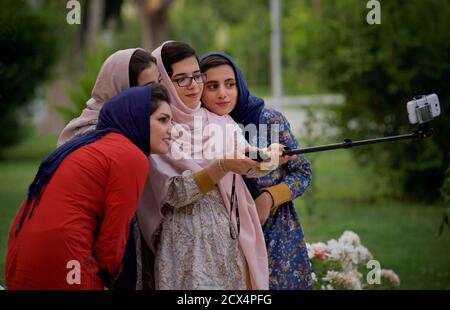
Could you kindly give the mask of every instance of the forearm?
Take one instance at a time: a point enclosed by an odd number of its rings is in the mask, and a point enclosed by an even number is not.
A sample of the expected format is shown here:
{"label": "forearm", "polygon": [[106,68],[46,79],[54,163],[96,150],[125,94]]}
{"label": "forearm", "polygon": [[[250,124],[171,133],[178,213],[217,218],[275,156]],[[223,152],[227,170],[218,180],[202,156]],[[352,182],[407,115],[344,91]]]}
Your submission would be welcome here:
{"label": "forearm", "polygon": [[255,203],[261,225],[262,225],[266,222],[272,208],[274,204],[274,202],[271,195],[268,191],[264,191],[255,199]]}
{"label": "forearm", "polygon": [[201,199],[203,194],[200,187],[197,183],[195,176],[190,170],[185,170],[181,176],[177,176],[171,179],[169,187],[166,195],[162,202],[162,205],[168,205],[172,207],[177,208],[187,206]]}
{"label": "forearm", "polygon": [[206,171],[212,182],[216,183],[217,184],[219,180],[223,178],[228,172],[224,159],[220,159],[215,161],[205,168]]}
{"label": "forearm", "polygon": [[228,172],[225,162],[221,159],[220,159],[213,162],[205,168],[197,172],[193,173],[193,177],[202,194],[203,193],[206,193],[214,189],[221,178],[222,179]]}
{"label": "forearm", "polygon": [[290,189],[286,183],[282,182],[278,184],[264,189],[262,193],[269,193],[272,199],[273,205],[272,203],[271,209],[273,209],[277,207],[282,204],[292,200],[292,197]]}
{"label": "forearm", "polygon": [[216,160],[210,164],[210,165],[203,169],[194,173],[190,171],[186,171],[180,176],[173,178],[169,187],[166,197],[163,201],[163,204],[167,204],[173,207],[182,207],[193,203],[199,199],[205,194],[216,188],[216,183],[227,174],[227,171],[224,164],[218,160]]}
{"label": "forearm", "polygon": [[286,174],[283,178],[282,181],[287,184],[291,193],[292,200],[298,197],[304,194],[304,193],[311,183],[312,177],[312,173],[311,166],[308,160],[302,156],[295,161],[288,162],[286,166]]}

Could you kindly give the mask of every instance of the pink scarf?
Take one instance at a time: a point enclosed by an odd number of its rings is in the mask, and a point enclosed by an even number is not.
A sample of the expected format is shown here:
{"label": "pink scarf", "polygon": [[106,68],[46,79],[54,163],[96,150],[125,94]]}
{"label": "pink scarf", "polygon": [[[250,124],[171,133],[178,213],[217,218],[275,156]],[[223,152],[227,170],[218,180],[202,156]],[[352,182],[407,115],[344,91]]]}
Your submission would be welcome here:
{"label": "pink scarf", "polygon": [[82,112],[80,116],[70,121],[62,131],[58,139],[57,145],[58,147],[74,137],[80,135],[84,134],[95,128],[98,118],[100,109],[107,100],[130,87],[129,82],[129,66],[130,60],[135,51],[141,48],[132,48],[130,49],[120,50],[109,56],[103,64],[98,75],[95,85],[92,91],[91,98],[86,102],[87,107]]}
{"label": "pink scarf", "polygon": [[[155,248],[154,241],[155,233],[159,228],[163,219],[161,212],[161,204],[168,191],[172,178],[181,175],[183,171],[189,170],[195,172],[201,170],[210,164],[211,160],[199,159],[186,159],[176,160],[170,155],[149,155],[150,167],[149,178],[144,191],[137,211],[139,226],[148,245],[154,252]],[[252,289],[268,289],[269,272],[268,267],[268,260],[264,237],[259,220],[254,201],[241,176],[236,175],[236,188],[238,200],[240,220],[241,225],[239,239],[240,244],[248,264]],[[167,87],[171,98],[171,107],[173,114],[173,120],[175,124],[183,124],[194,136],[194,116],[202,120],[202,125],[214,124],[224,128],[228,124],[235,124],[229,116],[219,116],[201,107],[200,101],[195,109],[191,109],[184,104],[180,98],[164,67],[161,57],[162,48],[166,42],[151,53],[157,60],[157,64],[162,80],[161,84]],[[229,173],[216,184],[224,202],[224,206],[229,212],[233,173]],[[202,135],[203,148],[212,137]],[[191,156],[197,151],[193,146]],[[233,222],[236,228],[235,218]],[[222,149],[218,152],[227,151]],[[219,156],[224,155],[215,153]]]}

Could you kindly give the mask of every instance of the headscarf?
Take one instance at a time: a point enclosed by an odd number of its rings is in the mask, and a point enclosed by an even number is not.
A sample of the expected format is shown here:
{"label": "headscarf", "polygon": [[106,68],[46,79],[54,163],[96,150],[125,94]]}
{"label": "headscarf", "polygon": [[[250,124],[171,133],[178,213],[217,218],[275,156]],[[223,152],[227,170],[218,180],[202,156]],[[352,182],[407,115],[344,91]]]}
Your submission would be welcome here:
{"label": "headscarf", "polygon": [[82,112],[80,116],[70,121],[62,131],[58,139],[57,145],[60,146],[72,138],[83,135],[95,129],[99,115],[99,111],[107,100],[130,87],[129,80],[129,65],[132,55],[138,50],[144,50],[140,48],[132,48],[130,49],[120,50],[109,56],[103,64],[98,75],[95,85],[92,91],[91,98],[86,102],[87,107]]}
{"label": "headscarf", "polygon": [[[238,96],[236,105],[232,111],[229,114],[237,124],[242,124],[244,127],[250,124],[254,124],[256,127],[256,136],[251,139],[246,135],[245,137],[250,144],[254,146],[262,146],[260,145],[254,145],[260,141],[266,141],[260,139],[259,126],[261,113],[265,106],[262,98],[252,95],[249,90],[242,72],[232,58],[227,54],[223,52],[211,52],[200,57],[200,62],[211,56],[219,56],[224,58],[229,61],[232,68],[235,74],[238,88]],[[244,180],[253,197],[256,198],[260,193],[256,186],[245,177]],[[267,147],[267,145],[263,145],[262,147]]]}
{"label": "headscarf", "polygon": [[[129,89],[110,99],[103,107],[100,112],[97,126],[95,130],[87,135],[72,139],[55,150],[42,162],[36,175],[29,188],[25,207],[18,225],[16,229],[16,235],[18,234],[22,226],[27,215],[30,220],[32,216],[34,209],[38,204],[47,184],[63,160],[70,154],[81,147],[90,144],[111,132],[119,133],[125,136],[147,156],[150,154],[150,117],[151,85],[147,85],[142,87],[136,87]],[[30,213],[28,211],[31,206]]]}
{"label": "headscarf", "polygon": [[[139,225],[148,246],[155,252],[155,234],[160,227],[163,219],[161,212],[161,204],[168,191],[172,179],[187,170],[194,172],[200,171],[209,165],[211,161],[194,157],[197,152],[203,152],[208,143],[216,137],[207,134],[203,135],[201,131],[210,123],[219,126],[225,131],[226,124],[236,125],[229,116],[218,116],[201,107],[201,102],[193,109],[186,106],[179,97],[173,84],[164,67],[161,55],[162,47],[169,42],[165,42],[151,53],[157,60],[157,65],[162,79],[161,83],[169,90],[174,124],[182,124],[190,137],[200,134],[202,138],[191,148],[190,159],[177,160],[172,156],[176,155],[176,148],[172,147],[172,155],[150,155],[150,166],[149,179],[145,187],[137,212]],[[237,176],[235,185],[238,199],[240,220],[240,229],[239,242],[248,263],[251,283],[253,289],[268,289],[268,261],[264,238],[254,202],[242,178]],[[230,211],[230,199],[233,174],[229,173],[219,181],[217,185],[227,210]],[[223,147],[216,152],[217,157],[225,155],[218,153],[227,151],[232,143],[223,142],[214,144]],[[195,117],[203,122],[201,128],[194,128]],[[203,142],[200,150],[196,150],[199,142]],[[233,224],[236,228],[236,223],[233,216]]]}
{"label": "headscarf", "polygon": [[229,114],[237,124],[242,124],[244,127],[250,124],[258,125],[259,123],[260,115],[264,107],[264,102],[262,98],[255,96],[250,93],[246,82],[244,77],[239,68],[232,58],[227,54],[223,52],[211,52],[200,57],[200,62],[210,56],[220,56],[226,59],[230,62],[231,66],[235,73],[238,87],[238,96],[237,103],[233,110]]}

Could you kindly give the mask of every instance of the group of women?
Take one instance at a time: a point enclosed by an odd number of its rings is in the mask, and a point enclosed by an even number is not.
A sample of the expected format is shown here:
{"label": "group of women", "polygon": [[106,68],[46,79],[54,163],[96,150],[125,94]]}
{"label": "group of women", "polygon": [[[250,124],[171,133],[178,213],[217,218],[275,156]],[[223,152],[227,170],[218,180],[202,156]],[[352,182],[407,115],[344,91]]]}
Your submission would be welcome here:
{"label": "group of women", "polygon": [[[242,73],[231,57],[224,53],[210,53],[198,58],[193,47],[181,42],[167,41],[150,54],[142,49],[129,49],[116,52],[106,60],[100,71],[90,99],[79,117],[71,121],[60,135],[57,148],[41,164],[10,230],[6,264],[7,289],[219,289],[232,290],[255,289],[311,289],[313,284],[303,231],[292,200],[302,195],[311,182],[310,163],[302,156],[281,156],[283,147],[298,148],[298,143],[286,118],[278,111],[265,107],[263,100],[250,93]],[[248,151],[263,150],[275,165],[264,165],[248,157]],[[251,134],[241,129],[252,125],[257,130]]]}

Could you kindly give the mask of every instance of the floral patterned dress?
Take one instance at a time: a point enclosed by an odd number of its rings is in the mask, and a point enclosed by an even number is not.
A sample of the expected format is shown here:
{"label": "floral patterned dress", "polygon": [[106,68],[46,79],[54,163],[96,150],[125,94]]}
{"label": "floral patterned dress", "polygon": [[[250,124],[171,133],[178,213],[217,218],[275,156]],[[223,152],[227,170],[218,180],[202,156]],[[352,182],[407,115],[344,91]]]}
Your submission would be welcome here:
{"label": "floral patterned dress", "polygon": [[230,237],[230,224],[227,212],[222,198],[217,188],[205,194],[201,193],[192,175],[192,171],[187,170],[180,176],[173,179],[163,203],[163,214],[165,218],[160,235],[156,252],[155,269],[155,275],[156,289],[197,290],[202,289],[243,290],[247,289],[247,266],[245,257],[238,241]]}
{"label": "floral patterned dress", "polygon": [[[310,164],[301,154],[297,160],[290,161],[263,177],[256,179],[245,179],[259,192],[251,194],[255,197],[265,189],[283,182],[288,186],[291,194],[291,201],[284,203],[273,209],[263,228],[269,259],[270,282],[269,287],[274,290],[289,289],[312,289],[313,285],[311,274],[311,267],[304,238],[304,234],[292,200],[298,197],[302,195],[310,184],[312,176]],[[295,150],[299,147],[298,143],[290,128],[289,121],[279,112],[272,109],[264,108],[260,117],[260,124],[268,125],[267,145],[277,142]],[[271,130],[274,125],[279,126],[279,141],[275,141],[274,137],[271,137]]]}

